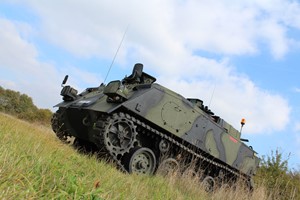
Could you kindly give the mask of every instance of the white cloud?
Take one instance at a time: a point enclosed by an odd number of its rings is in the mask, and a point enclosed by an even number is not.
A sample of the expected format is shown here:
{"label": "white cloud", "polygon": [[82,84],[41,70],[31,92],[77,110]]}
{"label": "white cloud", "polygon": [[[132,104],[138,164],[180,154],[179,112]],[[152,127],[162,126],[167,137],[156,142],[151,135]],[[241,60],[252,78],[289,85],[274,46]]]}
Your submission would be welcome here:
{"label": "white cloud", "polygon": [[300,93],[300,88],[297,87],[293,89],[296,93]]}
{"label": "white cloud", "polygon": [[12,76],[11,80],[5,80],[1,81],[1,85],[6,88],[13,89],[20,91],[36,98],[33,99],[41,106],[49,105],[53,93],[58,91],[53,84],[56,78],[57,72],[54,67],[46,63],[42,63],[37,60],[38,52],[34,45],[25,40],[22,36],[22,30],[25,30],[21,27],[29,27],[25,24],[22,24],[18,22],[15,22],[0,18],[0,27],[2,27],[0,31],[0,69],[6,69],[6,73],[7,79]]}
{"label": "white cloud", "polygon": [[178,5],[176,7],[175,25],[177,30],[176,32],[189,48],[198,49],[219,53],[232,54],[238,54],[253,53],[257,51],[254,41],[256,32],[255,31],[255,27],[256,23],[255,18],[256,14],[256,10],[239,6],[239,4],[227,4],[221,1],[216,2],[190,1],[186,1],[182,6]]}
{"label": "white cloud", "polygon": [[98,83],[96,80],[96,76],[90,73],[81,71],[80,69],[75,69],[72,67],[66,67],[61,70],[50,64],[38,60],[38,52],[34,44],[30,43],[26,38],[22,38],[24,27],[28,27],[28,25],[17,22],[10,21],[6,19],[0,18],[0,63],[0,70],[6,74],[1,74],[3,77],[0,83],[4,88],[13,89],[27,94],[32,97],[34,101],[39,107],[50,108],[55,104],[60,101],[60,83],[63,79],[63,75],[68,73],[72,76],[73,80],[81,80],[73,82],[80,86],[84,83]]}
{"label": "white cloud", "polygon": [[[130,65],[134,62],[143,62],[146,68],[160,74],[159,81],[186,96],[203,98],[208,105],[215,84],[215,91],[211,105],[214,112],[235,125],[239,123],[240,118],[245,117],[248,122],[244,132],[253,133],[261,133],[282,130],[287,124],[289,120],[290,108],[287,101],[282,97],[264,90],[259,87],[244,75],[238,74],[230,64],[230,59],[225,58],[234,55],[259,54],[261,44],[266,44],[274,58],[279,59],[283,57],[288,53],[291,42],[287,35],[287,28],[300,28],[299,20],[300,16],[298,3],[283,0],[271,1],[218,1],[213,2],[192,0],[182,1],[139,1],[135,0],[127,1],[92,0],[87,3],[83,1],[62,1],[58,3],[54,1],[48,1],[28,0],[29,5],[40,17],[40,27],[36,27],[39,36],[49,41],[53,44],[68,51],[77,57],[91,57],[95,56],[106,59],[111,59],[114,54],[127,25],[129,24],[129,29],[122,48],[118,56],[118,61]],[[59,86],[55,85],[63,78],[60,72],[51,65],[38,61],[37,57],[38,53],[36,47],[21,37],[16,26],[10,22],[3,23],[10,32],[6,37],[16,37],[11,39],[4,38],[5,32],[1,32],[5,46],[19,51],[18,55],[21,59],[8,59],[4,53],[0,59],[8,65],[20,69],[24,67],[36,75],[35,82],[51,79],[42,84],[52,93],[58,94]],[[76,80],[74,84],[80,86],[79,80],[83,80],[82,75],[93,82],[100,79],[94,78],[92,73],[77,72],[72,65],[69,70],[72,74],[72,80]],[[224,56],[221,60],[215,60],[202,57],[197,54],[198,50]],[[31,81],[22,85],[30,88]],[[42,86],[37,85],[36,95]]]}
{"label": "white cloud", "polygon": [[[186,97],[197,97],[202,99],[206,105],[210,104],[210,108],[213,112],[232,124],[234,127],[239,128],[240,118],[246,118],[247,124],[244,128],[244,133],[269,133],[276,131],[283,130],[289,121],[290,109],[288,102],[283,97],[258,88],[253,82],[243,75],[239,75],[229,68],[227,62],[219,63],[210,62],[210,70],[206,70],[204,75],[199,71],[194,70],[194,75],[189,74],[193,81],[187,80],[183,80],[185,76],[178,79],[166,76],[158,78],[164,85],[182,94]],[[207,66],[199,61],[193,64],[196,65],[201,66]],[[189,66],[184,69],[188,70]]]}
{"label": "white cloud", "polygon": [[28,0],[41,17],[43,21],[42,26],[44,35],[56,44],[77,55],[84,56],[100,55],[106,57],[111,57],[127,25],[131,24],[126,41],[127,47],[140,49],[140,46],[151,50],[155,49],[160,52],[166,53],[173,49],[184,47],[192,51],[197,50],[209,51],[215,53],[232,55],[251,54],[259,52],[258,44],[262,41],[269,46],[272,55],[276,58],[281,58],[288,52],[288,48],[291,42],[286,36],[286,27],[293,27],[300,28],[300,18],[300,8],[299,3],[284,0],[268,1],[231,1],[198,1],[194,0],[182,1],[138,1],[134,0],[128,1],[101,1],[91,0],[88,4],[83,1],[72,2],[66,1],[58,3],[53,1],[43,2],[32,0]]}
{"label": "white cloud", "polygon": [[276,59],[281,58],[288,52],[289,41],[290,42],[285,35],[286,35],[286,28],[275,21],[271,19],[272,20],[267,20],[262,22],[260,25],[261,34],[265,39],[269,43],[272,55],[273,55]]}
{"label": "white cloud", "polygon": [[6,67],[34,72],[34,67],[36,64],[35,57],[37,56],[37,52],[33,45],[29,43],[22,39],[16,25],[10,21],[5,19],[0,19],[0,41],[1,45],[0,50],[0,64],[2,67]]}

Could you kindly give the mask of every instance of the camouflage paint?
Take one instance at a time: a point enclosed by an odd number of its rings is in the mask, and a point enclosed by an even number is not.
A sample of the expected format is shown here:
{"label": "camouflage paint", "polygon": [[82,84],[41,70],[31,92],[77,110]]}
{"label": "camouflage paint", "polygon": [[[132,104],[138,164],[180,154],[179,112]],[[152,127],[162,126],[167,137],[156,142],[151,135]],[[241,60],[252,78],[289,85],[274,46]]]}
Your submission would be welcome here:
{"label": "camouflage paint", "polygon": [[254,151],[240,141],[240,133],[230,125],[223,120],[221,118],[218,123],[212,120],[211,116],[200,109],[199,107],[195,106],[182,96],[158,84],[153,84],[152,87],[144,91],[137,91],[137,95],[129,99],[121,105],[167,131],[180,137],[204,151],[246,174],[251,175],[254,173],[254,169],[258,162],[258,158],[254,155]]}
{"label": "camouflage paint", "polygon": [[[211,114],[195,103],[190,101],[177,93],[170,90],[158,84],[153,84],[153,77],[144,73],[146,84],[122,85],[120,81],[111,82],[107,87],[101,86],[98,88],[92,88],[81,94],[74,101],[65,101],[55,106],[66,109],[66,115],[64,118],[66,129],[75,136],[81,138],[91,141],[93,140],[93,135],[95,130],[91,129],[96,125],[82,125],[85,123],[91,123],[95,122],[97,117],[95,113],[104,113],[109,114],[119,110],[127,110],[139,117],[148,121],[166,131],[179,137],[202,150],[210,155],[250,176],[254,174],[260,160],[254,155],[254,151],[242,142],[240,140],[240,133],[229,124],[222,119]],[[114,98],[114,94],[123,101],[108,101],[109,98]]]}

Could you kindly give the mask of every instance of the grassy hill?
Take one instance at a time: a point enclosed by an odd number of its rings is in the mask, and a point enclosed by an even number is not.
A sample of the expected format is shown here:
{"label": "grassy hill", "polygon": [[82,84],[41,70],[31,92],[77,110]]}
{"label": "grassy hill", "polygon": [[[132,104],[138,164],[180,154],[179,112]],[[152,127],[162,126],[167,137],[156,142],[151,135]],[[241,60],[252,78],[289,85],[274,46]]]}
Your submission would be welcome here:
{"label": "grassy hill", "polygon": [[95,156],[84,155],[77,152],[70,146],[61,143],[56,137],[50,128],[43,126],[23,121],[5,114],[0,113],[0,199],[131,199],[221,199],[276,199],[276,193],[267,191],[263,184],[257,186],[254,192],[250,194],[241,187],[238,186],[234,189],[223,188],[219,189],[213,193],[206,193],[196,179],[189,176],[179,176],[173,175],[168,177],[156,176],[142,176],[125,174],[117,170],[114,166],[103,161],[99,161]]}

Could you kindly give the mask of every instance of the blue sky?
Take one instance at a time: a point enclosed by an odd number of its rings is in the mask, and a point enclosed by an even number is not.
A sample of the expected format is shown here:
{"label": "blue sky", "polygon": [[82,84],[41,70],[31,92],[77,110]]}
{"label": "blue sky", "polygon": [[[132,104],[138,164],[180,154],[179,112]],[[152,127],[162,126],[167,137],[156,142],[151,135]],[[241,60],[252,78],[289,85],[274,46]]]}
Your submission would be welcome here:
{"label": "blue sky", "polygon": [[239,129],[240,118],[246,118],[247,123],[243,129],[243,137],[251,139],[249,143],[261,155],[270,155],[271,151],[278,149],[286,155],[290,154],[290,168],[300,169],[300,85],[298,76],[300,75],[300,2],[288,0],[251,0],[239,1],[235,0],[205,1],[192,0],[176,1],[163,1],[155,0],[147,1],[130,0],[126,1],[92,0],[86,1],[80,0],[74,1],[0,0],[0,85],[5,88],[17,90],[30,95],[38,107],[56,110],[51,107],[61,100],[59,95],[61,82],[65,74],[69,75],[69,83],[79,90],[99,85],[103,82],[126,28],[128,29],[109,76],[108,80],[120,79],[130,74],[134,64],[140,62],[144,64],[144,71],[157,77],[157,82],[166,86],[187,97],[196,97],[202,99],[213,111]]}

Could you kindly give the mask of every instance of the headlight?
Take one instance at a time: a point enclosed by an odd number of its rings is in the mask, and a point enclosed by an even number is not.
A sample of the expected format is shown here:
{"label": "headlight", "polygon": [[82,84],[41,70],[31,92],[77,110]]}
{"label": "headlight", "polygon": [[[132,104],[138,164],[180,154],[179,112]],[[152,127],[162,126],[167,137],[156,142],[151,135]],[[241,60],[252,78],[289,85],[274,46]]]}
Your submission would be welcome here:
{"label": "headlight", "polygon": [[61,96],[63,96],[63,100],[68,101],[72,101],[76,99],[77,97],[77,93],[79,92],[75,89],[69,86],[64,86],[61,92]]}

